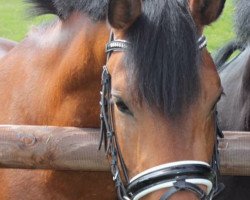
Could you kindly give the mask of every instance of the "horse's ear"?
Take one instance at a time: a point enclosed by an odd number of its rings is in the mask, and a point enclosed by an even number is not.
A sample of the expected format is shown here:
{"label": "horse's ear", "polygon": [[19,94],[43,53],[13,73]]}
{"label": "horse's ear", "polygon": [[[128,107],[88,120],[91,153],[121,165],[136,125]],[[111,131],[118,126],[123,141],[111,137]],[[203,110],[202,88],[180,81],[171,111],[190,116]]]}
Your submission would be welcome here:
{"label": "horse's ear", "polygon": [[224,6],[226,0],[189,0],[189,4],[190,6],[191,12],[195,21],[199,23],[200,26],[208,25],[213,22],[219,17],[223,10]]}
{"label": "horse's ear", "polygon": [[111,0],[109,1],[108,14],[108,21],[112,28],[119,30],[124,30],[128,29],[141,14],[141,9],[142,5],[141,0]]}

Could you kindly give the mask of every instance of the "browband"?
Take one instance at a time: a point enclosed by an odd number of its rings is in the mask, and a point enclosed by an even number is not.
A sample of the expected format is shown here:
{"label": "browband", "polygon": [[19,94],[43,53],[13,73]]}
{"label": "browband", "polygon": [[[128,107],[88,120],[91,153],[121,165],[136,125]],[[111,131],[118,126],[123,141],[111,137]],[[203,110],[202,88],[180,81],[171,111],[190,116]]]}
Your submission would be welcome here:
{"label": "browband", "polygon": [[[113,40],[109,42],[106,46],[106,53],[109,53],[113,51],[123,51],[127,50],[130,44],[129,42],[125,40],[121,40],[117,39],[118,40]],[[207,46],[207,40],[205,36],[203,35],[198,39],[197,44],[198,47],[200,51],[202,49]]]}
{"label": "browband", "polygon": [[106,53],[109,53],[113,51],[122,51],[127,50],[129,46],[129,42],[125,40],[112,40],[114,41],[110,41],[106,46]]}

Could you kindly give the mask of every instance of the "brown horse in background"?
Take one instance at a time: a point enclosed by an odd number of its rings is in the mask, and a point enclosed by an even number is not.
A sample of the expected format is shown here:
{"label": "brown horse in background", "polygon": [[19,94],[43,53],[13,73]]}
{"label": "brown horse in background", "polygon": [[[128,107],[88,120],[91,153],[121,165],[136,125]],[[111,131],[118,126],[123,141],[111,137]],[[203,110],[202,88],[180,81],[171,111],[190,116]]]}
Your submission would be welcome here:
{"label": "brown horse in background", "polygon": [[[215,57],[215,61],[217,65],[225,95],[223,95],[218,105],[218,110],[219,124],[222,130],[239,131],[250,131],[250,23],[249,19],[250,13],[250,2],[247,0],[236,0],[235,24],[236,38],[220,49]],[[228,200],[226,199],[235,200],[246,200],[250,199],[250,177],[236,177],[224,176],[222,179],[226,186],[225,192],[223,194],[219,199]],[[238,49],[240,53],[235,57],[229,61],[226,60]]]}
{"label": "brown horse in background", "polygon": [[[101,87],[100,80],[102,68],[106,61],[105,46],[109,39],[110,30],[116,39],[127,40],[133,45],[128,52],[113,52],[107,64],[112,78],[112,100],[114,107],[113,112],[118,143],[125,162],[129,178],[145,170],[162,164],[185,160],[193,160],[210,163],[212,156],[215,138],[215,126],[214,107],[222,92],[218,74],[210,55],[206,49],[197,50],[196,40],[202,34],[204,26],[213,22],[220,15],[224,5],[225,0],[196,0],[184,1],[168,0],[146,1],[114,0],[110,1],[88,0],[71,1],[63,0],[30,0],[35,6],[38,14],[51,13],[59,17],[49,25],[35,28],[29,32],[26,38],[0,60],[0,100],[1,104],[0,123],[5,124],[21,124],[89,127],[99,127],[99,92]],[[111,175],[105,172],[69,172],[30,170],[21,170],[1,169],[0,174],[1,200],[45,200],[116,199],[114,186]],[[182,200],[198,199],[192,192],[182,191],[170,198]],[[166,189],[145,196],[144,200],[159,199]],[[209,190],[204,185],[197,186]],[[109,27],[106,22],[108,18]]]}
{"label": "brown horse in background", "polygon": [[4,38],[0,38],[0,58],[7,54],[10,50],[14,48],[18,43]]}

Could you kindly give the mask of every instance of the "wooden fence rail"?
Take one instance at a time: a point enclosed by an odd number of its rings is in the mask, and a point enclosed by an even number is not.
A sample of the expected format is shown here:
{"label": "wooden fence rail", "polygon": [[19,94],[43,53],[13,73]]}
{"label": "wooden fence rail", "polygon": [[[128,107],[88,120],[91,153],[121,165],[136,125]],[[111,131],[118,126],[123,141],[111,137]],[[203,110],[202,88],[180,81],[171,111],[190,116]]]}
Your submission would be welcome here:
{"label": "wooden fence rail", "polygon": [[44,169],[67,170],[99,171],[105,171],[109,170],[109,165],[105,157],[104,151],[98,151],[99,131],[98,129],[84,129],[69,127],[59,127],[37,126],[24,126],[2,125],[0,127],[0,168],[12,168],[35,169]]}
{"label": "wooden fence rail", "polygon": [[[107,161],[103,150],[98,151],[99,133],[99,129],[87,129],[68,127],[31,126],[0,125],[0,168],[42,169],[69,170],[98,171],[109,171],[109,165]],[[225,138],[220,140],[219,148],[221,164],[221,173],[224,175],[250,175],[250,132],[224,132]]]}
{"label": "wooden fence rail", "polygon": [[234,131],[232,132],[228,131],[224,131],[224,138],[220,140],[219,147],[220,156],[221,168],[221,174],[224,175],[233,175],[246,176],[250,176],[250,132],[238,132]]}

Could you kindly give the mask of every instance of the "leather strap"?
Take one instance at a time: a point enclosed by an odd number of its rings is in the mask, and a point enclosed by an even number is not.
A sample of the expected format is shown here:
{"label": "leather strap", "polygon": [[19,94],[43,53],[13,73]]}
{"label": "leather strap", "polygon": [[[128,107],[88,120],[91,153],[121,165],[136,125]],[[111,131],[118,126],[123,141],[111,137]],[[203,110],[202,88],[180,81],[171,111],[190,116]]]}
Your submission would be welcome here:
{"label": "leather strap", "polygon": [[177,182],[173,184],[175,185],[161,197],[160,200],[168,200],[171,196],[180,191],[187,191],[185,190],[192,192],[197,195],[198,198],[202,200],[206,200],[206,194],[201,188],[194,184],[186,182],[185,180],[181,181],[177,181]]}

